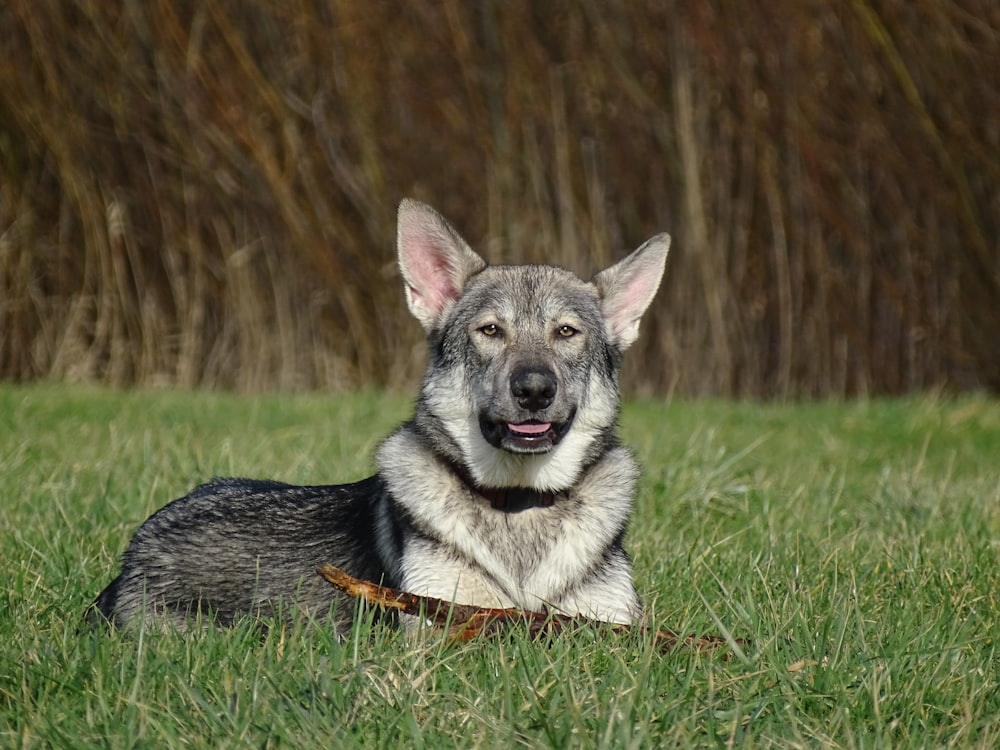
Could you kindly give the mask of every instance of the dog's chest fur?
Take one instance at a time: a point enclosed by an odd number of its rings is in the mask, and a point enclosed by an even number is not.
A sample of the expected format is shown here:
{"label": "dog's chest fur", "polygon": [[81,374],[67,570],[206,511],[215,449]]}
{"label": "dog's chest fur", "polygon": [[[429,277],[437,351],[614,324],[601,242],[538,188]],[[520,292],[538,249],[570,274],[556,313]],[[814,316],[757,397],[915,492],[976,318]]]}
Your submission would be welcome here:
{"label": "dog's chest fur", "polygon": [[614,448],[550,505],[498,510],[488,497],[476,492],[445,463],[426,448],[405,427],[385,441],[377,458],[393,499],[416,533],[408,537],[402,552],[400,578],[404,590],[473,605],[576,612],[605,620],[628,621],[640,608],[629,573],[629,564],[620,543],[628,522],[637,470],[631,457],[624,448]]}

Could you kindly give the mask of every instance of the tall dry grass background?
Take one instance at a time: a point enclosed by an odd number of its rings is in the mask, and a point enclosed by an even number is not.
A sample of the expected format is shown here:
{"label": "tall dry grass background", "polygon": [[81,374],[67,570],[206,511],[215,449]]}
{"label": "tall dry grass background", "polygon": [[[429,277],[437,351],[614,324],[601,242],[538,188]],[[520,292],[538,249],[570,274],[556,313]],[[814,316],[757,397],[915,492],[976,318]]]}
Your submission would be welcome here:
{"label": "tall dry grass background", "polygon": [[658,230],[675,235],[668,277],[626,372],[632,385],[650,391],[772,397],[895,393],[928,387],[1000,389],[1000,8],[996,0],[867,0],[727,3],[720,0],[350,2],[231,2],[7,0],[0,16],[0,376],[263,389],[410,383],[420,369],[419,329],[406,314],[393,258],[394,206],[404,194],[431,202],[491,260],[547,261],[590,274]]}

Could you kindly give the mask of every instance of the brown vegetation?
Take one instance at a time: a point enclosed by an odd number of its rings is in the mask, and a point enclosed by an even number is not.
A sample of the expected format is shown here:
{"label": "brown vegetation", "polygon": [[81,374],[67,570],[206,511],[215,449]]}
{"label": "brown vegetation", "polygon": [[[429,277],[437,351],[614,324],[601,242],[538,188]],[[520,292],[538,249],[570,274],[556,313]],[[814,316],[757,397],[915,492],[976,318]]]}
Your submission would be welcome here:
{"label": "brown vegetation", "polygon": [[652,391],[772,397],[893,393],[933,386],[1000,390],[1000,6],[995,0],[856,0],[840,3],[631,1],[481,2],[138,2],[9,0],[0,16],[0,378],[45,377],[251,389],[408,382],[420,371],[419,328],[407,318],[393,264],[394,208],[405,194],[435,204],[489,259],[551,261],[588,274],[659,230],[675,235],[668,279],[626,371],[632,384]]}

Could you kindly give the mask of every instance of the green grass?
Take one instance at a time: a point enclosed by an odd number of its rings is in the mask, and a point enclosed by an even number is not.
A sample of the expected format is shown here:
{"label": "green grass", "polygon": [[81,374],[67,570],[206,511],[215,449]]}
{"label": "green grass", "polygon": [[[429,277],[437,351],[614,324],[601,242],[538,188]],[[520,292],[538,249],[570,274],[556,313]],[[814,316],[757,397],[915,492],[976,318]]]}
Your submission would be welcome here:
{"label": "green grass", "polygon": [[211,475],[250,475],[303,483],[351,480],[367,475],[376,442],[408,413],[409,399],[375,394],[247,397],[163,392],[125,393],[78,387],[0,385],[0,573],[0,747],[506,747],[513,746],[594,747],[1000,747],[1000,616],[1000,402],[974,398],[803,405],[632,402],[624,409],[623,432],[646,468],[629,541],[640,589],[656,626],[748,639],[744,652],[729,659],[684,650],[661,656],[641,636],[620,638],[588,630],[536,644],[517,634],[455,646],[360,625],[349,642],[339,645],[323,632],[271,632],[262,640],[253,629],[140,635],[91,631],[81,625],[82,610],[113,574],[129,535],[150,512]]}

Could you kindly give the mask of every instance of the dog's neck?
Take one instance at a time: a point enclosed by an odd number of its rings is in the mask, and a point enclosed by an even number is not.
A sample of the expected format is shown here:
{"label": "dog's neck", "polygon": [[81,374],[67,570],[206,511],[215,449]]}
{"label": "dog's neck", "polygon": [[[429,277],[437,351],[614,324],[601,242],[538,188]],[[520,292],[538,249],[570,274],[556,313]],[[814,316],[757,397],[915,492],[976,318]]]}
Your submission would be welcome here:
{"label": "dog's neck", "polygon": [[452,463],[452,469],[456,475],[472,493],[481,497],[488,501],[493,509],[509,513],[515,513],[534,508],[544,508],[553,506],[557,499],[566,497],[567,492],[543,491],[532,488],[520,487],[501,487],[497,488],[480,486],[464,467]]}
{"label": "dog's neck", "polygon": [[489,501],[492,508],[503,512],[514,513],[533,508],[554,506],[557,498],[565,493],[544,492],[530,488],[517,487],[497,488],[484,488],[473,485],[469,485],[474,492]]}

